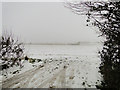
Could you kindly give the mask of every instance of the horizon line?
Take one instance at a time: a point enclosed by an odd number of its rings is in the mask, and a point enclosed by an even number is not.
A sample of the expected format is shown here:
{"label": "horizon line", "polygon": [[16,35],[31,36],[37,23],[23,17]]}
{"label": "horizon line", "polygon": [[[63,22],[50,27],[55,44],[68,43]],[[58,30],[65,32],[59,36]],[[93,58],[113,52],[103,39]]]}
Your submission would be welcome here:
{"label": "horizon line", "polygon": [[30,45],[79,45],[84,43],[88,44],[93,43],[103,43],[101,42],[78,42],[74,43],[23,43],[27,45],[27,44]]}

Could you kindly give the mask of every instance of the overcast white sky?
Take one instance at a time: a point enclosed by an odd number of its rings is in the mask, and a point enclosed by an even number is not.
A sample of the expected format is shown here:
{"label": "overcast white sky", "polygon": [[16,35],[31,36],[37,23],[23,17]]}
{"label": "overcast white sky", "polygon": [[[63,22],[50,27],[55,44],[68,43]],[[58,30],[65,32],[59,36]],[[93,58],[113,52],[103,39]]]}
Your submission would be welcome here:
{"label": "overcast white sky", "polygon": [[2,3],[0,1],[0,37],[2,34]]}
{"label": "overcast white sky", "polygon": [[96,28],[94,27],[87,27],[86,24],[86,16],[80,16],[75,14],[69,9],[64,7],[64,4],[60,2],[19,2],[13,2],[7,3],[9,2],[6,2],[2,3],[2,23],[3,29],[12,30],[13,33],[21,39],[26,42],[41,43],[57,43],[74,42],[83,41],[96,42],[100,40],[97,36],[99,35],[95,33]]}

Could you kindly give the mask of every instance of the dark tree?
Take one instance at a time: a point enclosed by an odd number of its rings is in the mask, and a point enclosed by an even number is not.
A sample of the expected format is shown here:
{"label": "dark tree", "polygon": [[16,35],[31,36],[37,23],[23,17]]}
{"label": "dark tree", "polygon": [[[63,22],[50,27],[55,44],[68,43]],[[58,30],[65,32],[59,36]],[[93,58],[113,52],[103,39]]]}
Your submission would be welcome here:
{"label": "dark tree", "polygon": [[[103,77],[103,81],[101,81],[101,87],[97,86],[97,87],[102,89],[105,88],[115,88],[119,90],[120,90],[120,1],[108,2],[103,1],[99,2],[87,2],[73,3],[67,2],[67,4],[66,4],[68,8],[73,9],[71,10],[77,14],[82,15],[87,15],[88,19],[86,21],[95,26],[98,27],[98,28],[101,33],[100,35],[103,36],[105,36],[106,40],[104,41],[104,45],[102,51],[99,52],[101,60],[100,71]],[[87,25],[88,27],[88,24]]]}
{"label": "dark tree", "polygon": [[13,38],[13,35],[7,32],[3,34],[0,38],[0,59],[5,61],[9,61],[13,63],[10,65],[13,65],[17,62],[22,58],[23,58],[24,48],[23,43],[19,43],[19,41],[17,39]]}

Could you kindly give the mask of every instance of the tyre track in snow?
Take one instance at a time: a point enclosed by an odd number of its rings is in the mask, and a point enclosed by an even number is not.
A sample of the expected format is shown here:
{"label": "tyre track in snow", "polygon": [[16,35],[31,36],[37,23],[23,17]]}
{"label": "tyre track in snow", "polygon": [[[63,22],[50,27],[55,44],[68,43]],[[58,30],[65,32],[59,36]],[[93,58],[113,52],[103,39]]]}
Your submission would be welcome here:
{"label": "tyre track in snow", "polygon": [[[50,63],[46,63],[43,68],[37,67],[30,70],[21,74],[15,76],[11,78],[4,81],[3,80],[2,86],[3,84],[3,88],[14,88],[12,87],[19,88],[17,87],[22,88],[68,88],[79,87],[83,87],[82,84],[84,81],[85,83],[85,78],[87,74],[85,73],[91,73],[91,70],[95,69],[91,65],[92,62],[90,61],[83,61],[84,57],[82,60],[78,60],[76,61],[72,60],[66,61],[54,61]],[[59,68],[55,69],[57,65],[57,67]],[[62,64],[59,63],[63,62],[62,63]],[[68,67],[63,67],[66,66]],[[97,73],[96,71],[95,73]],[[92,80],[91,78],[90,80]]]}
{"label": "tyre track in snow", "polygon": [[[53,81],[55,81],[57,77],[61,77],[61,75],[65,75],[62,73],[66,70],[64,69],[61,70],[48,79],[38,86],[37,88],[42,88],[47,84],[51,84],[55,82]],[[63,83],[65,79],[62,77],[63,78],[59,78],[61,79],[60,84],[62,81]],[[63,87],[62,84],[61,87]]]}
{"label": "tyre track in snow", "polygon": [[[55,64],[55,63],[51,63],[49,64],[44,64],[46,65],[42,68],[40,66],[36,68],[34,68],[23,73],[17,75],[5,80],[6,81],[2,81],[2,88],[9,88],[13,87],[18,88],[22,87],[23,88],[29,87],[29,83],[33,83],[34,84],[34,82],[30,82],[31,80],[32,78],[33,80],[34,75],[38,74],[37,73],[42,75],[43,74],[44,75],[46,71],[45,70],[41,70],[44,68],[44,69],[48,69],[52,67],[53,64]],[[48,82],[52,82],[52,79],[53,79],[57,76],[63,71],[64,71],[63,68],[62,70],[58,70],[58,72],[55,72],[55,76],[54,74],[52,78],[50,77],[50,79],[48,78],[45,79],[48,81],[45,81],[40,85],[37,87],[44,87],[44,84],[45,86]],[[39,77],[34,80],[35,81],[39,82],[36,80],[39,79]],[[36,87],[37,86],[33,85],[32,87]],[[60,66],[62,66],[65,64],[63,63],[64,64]],[[52,75],[48,75],[50,76]]]}
{"label": "tyre track in snow", "polygon": [[34,68],[32,69],[18,75],[14,76],[13,77],[2,82],[2,87],[4,88],[8,88],[12,87],[16,84],[20,82],[25,80],[25,79],[29,77],[27,76],[32,76],[36,73],[34,72],[40,71],[38,70],[42,67],[38,66],[40,67]]}

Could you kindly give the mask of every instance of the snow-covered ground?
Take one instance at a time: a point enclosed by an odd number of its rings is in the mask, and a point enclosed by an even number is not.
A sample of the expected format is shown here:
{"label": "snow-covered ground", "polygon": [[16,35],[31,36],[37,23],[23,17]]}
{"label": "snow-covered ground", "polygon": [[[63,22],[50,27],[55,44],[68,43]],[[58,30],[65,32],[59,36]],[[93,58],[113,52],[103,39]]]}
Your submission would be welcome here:
{"label": "snow-covered ground", "polygon": [[37,58],[35,57],[40,58],[46,58],[56,56],[79,56],[83,55],[81,56],[85,55],[89,56],[90,55],[94,55],[96,56],[98,51],[102,48],[102,44],[98,43],[88,43],[88,44],[72,45],[25,45],[26,51],[26,53],[30,56],[28,57]]}
{"label": "snow-covered ground", "polygon": [[[17,87],[24,88],[22,87],[29,88],[72,88],[94,88],[96,84],[99,84],[101,78],[99,72],[98,74],[99,68],[100,60],[97,53],[101,48],[102,45],[98,44],[92,44],[86,45],[82,44],[84,45],[26,45],[26,53],[27,53],[29,57],[43,60],[39,62],[36,62],[32,64],[27,61],[23,61],[23,63],[24,67],[20,69],[19,67],[10,68],[6,71],[8,72],[7,79],[6,76],[4,76],[2,78],[2,83],[3,87],[14,87],[19,88]],[[14,70],[19,70],[19,73],[13,74],[12,74]]]}

